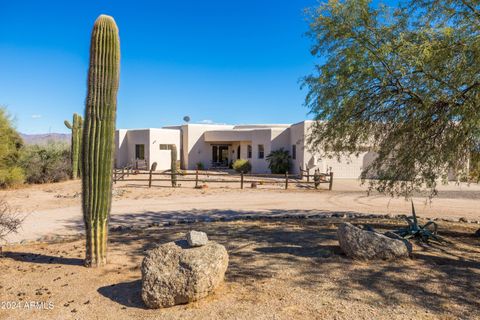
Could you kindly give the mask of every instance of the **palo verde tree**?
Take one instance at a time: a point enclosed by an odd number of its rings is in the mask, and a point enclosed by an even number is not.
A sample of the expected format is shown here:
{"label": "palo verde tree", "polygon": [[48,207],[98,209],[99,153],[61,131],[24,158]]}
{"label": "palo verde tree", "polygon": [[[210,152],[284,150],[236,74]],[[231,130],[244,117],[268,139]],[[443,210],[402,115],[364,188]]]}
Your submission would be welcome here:
{"label": "palo verde tree", "polygon": [[109,215],[111,208],[112,186],[112,176],[117,99],[117,94],[119,82],[120,56],[120,46],[117,26],[113,18],[105,15],[100,15],[95,22],[91,36],[90,55],[90,61],[88,75],[88,89],[84,125],[82,179],[82,196],[83,214],[86,231],[86,254],[85,265],[89,267],[97,267],[106,264],[108,228]]}
{"label": "palo verde tree", "polygon": [[81,176],[81,152],[83,132],[83,120],[81,116],[76,113],[73,114],[73,120],[71,124],[68,120],[63,121],[66,127],[71,130],[71,155],[70,153],[72,171],[71,176],[72,179],[76,179],[77,177]]}
{"label": "palo verde tree", "polygon": [[331,0],[310,11],[310,36],[313,40],[312,54],[320,58],[315,72],[305,78],[304,84],[308,89],[306,103],[316,120],[308,139],[313,149],[337,156],[343,153],[355,154],[368,149],[377,153],[378,157],[362,173],[363,178],[373,175],[379,179],[370,181],[370,187],[394,195],[401,194],[408,195],[415,189],[427,187],[434,196],[437,180],[446,179],[449,170],[461,172],[470,154],[476,147],[480,138],[480,3],[470,0],[414,0],[402,3],[399,7],[374,6],[369,0]]}

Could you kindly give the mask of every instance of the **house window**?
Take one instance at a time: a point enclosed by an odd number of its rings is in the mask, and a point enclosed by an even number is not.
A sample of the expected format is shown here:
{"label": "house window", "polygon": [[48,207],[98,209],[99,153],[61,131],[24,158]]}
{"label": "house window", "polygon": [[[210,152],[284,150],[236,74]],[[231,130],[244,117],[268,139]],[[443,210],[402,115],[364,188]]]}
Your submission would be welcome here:
{"label": "house window", "polygon": [[258,145],[258,157],[259,159],[263,159],[264,157],[264,145]]}
{"label": "house window", "polygon": [[252,147],[253,146],[249,145],[247,147],[247,158],[250,159],[252,158]]}
{"label": "house window", "polygon": [[296,145],[292,145],[292,159],[294,159],[295,161],[296,157]]}
{"label": "house window", "polygon": [[145,145],[143,144],[136,144],[135,147],[135,159],[140,160],[145,160]]}
{"label": "house window", "polygon": [[160,150],[170,150],[172,149],[172,145],[168,144],[160,144],[159,147],[160,145]]}

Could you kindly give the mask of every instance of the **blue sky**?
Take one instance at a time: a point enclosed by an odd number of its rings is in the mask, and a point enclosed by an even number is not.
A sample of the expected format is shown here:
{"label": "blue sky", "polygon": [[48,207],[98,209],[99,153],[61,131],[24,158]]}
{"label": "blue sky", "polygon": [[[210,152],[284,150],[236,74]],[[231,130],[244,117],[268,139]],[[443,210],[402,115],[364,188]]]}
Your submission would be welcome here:
{"label": "blue sky", "polygon": [[308,118],[308,111],[303,105],[305,91],[300,90],[300,79],[312,71],[316,60],[309,55],[310,41],[304,34],[308,29],[303,10],[316,4],[317,0],[303,0],[183,1],[120,1],[116,0],[88,1],[0,1],[0,105],[5,105],[16,120],[17,129],[25,133],[68,132],[63,123],[63,119],[70,119],[74,111],[83,114],[85,98],[90,32],[97,15],[104,13],[114,16],[120,31],[121,47],[121,75],[118,99],[117,128],[157,127],[181,123],[183,116],[190,115],[192,122],[239,123],[292,123]]}

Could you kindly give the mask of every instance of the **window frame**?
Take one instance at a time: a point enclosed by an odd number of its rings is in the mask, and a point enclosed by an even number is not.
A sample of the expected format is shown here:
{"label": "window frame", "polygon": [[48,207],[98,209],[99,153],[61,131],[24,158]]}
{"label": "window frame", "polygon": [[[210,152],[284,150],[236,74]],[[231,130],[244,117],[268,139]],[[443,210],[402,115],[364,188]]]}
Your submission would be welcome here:
{"label": "window frame", "polygon": [[[135,144],[135,160],[145,160],[145,144]],[[139,155],[140,155],[143,154],[143,158],[141,157],[136,156]],[[143,152],[140,152],[141,151]]]}
{"label": "window frame", "polygon": [[172,148],[171,144],[159,144],[159,150],[166,151],[171,150]]}
{"label": "window frame", "polygon": [[265,148],[263,144],[258,144],[257,150],[258,154],[258,159],[264,159],[265,157]]}

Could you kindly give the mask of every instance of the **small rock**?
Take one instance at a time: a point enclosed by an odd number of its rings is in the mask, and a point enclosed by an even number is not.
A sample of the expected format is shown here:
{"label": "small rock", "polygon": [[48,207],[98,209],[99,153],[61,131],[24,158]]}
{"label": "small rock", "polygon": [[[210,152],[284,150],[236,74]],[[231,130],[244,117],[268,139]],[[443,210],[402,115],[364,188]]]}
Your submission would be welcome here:
{"label": "small rock", "polygon": [[458,221],[460,222],[467,223],[468,223],[468,220],[466,218],[462,217],[461,218],[460,217]]}
{"label": "small rock", "polygon": [[474,235],[477,237],[480,237],[480,229],[478,229],[475,233]]}
{"label": "small rock", "polygon": [[202,246],[208,243],[208,238],[206,233],[192,230],[186,234],[187,241],[188,243],[191,247],[195,247]]}

